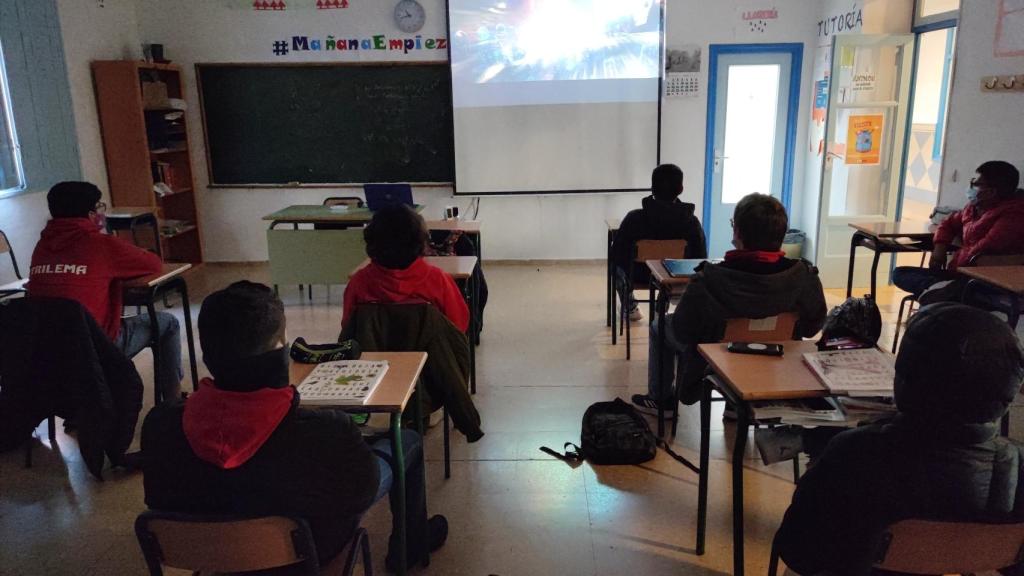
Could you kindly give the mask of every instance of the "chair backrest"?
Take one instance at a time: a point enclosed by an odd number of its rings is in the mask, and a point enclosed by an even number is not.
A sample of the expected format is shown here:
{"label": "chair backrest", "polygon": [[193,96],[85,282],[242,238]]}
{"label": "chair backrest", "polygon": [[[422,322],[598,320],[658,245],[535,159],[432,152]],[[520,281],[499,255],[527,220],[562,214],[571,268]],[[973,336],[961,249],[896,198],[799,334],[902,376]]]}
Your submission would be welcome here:
{"label": "chair backrest", "polygon": [[162,566],[194,571],[224,573],[264,570],[286,566],[301,565],[303,574],[318,575],[319,569],[315,546],[309,526],[301,519],[278,516],[252,518],[222,517],[148,511],[140,514],[135,523],[136,534],[151,574],[155,576],[162,575]]}
{"label": "chair backrest", "polygon": [[15,274],[18,279],[22,279],[22,278],[16,259],[15,254],[6,234],[2,231],[0,231],[0,255],[5,253],[9,254]]}
{"label": "chair backrest", "polygon": [[327,207],[343,205],[353,208],[362,208],[364,204],[363,200],[358,197],[329,197],[324,200],[323,206]]}
{"label": "chair backrest", "polygon": [[973,257],[970,262],[970,266],[1013,266],[1024,265],[1024,254],[992,255],[979,254]]}
{"label": "chair backrest", "polygon": [[1012,524],[990,524],[959,522],[948,522],[912,519],[895,523],[887,529],[875,564],[876,568],[895,572],[919,574],[963,574],[993,571],[1024,562],[1024,523]]}
{"label": "chair backrest", "polygon": [[791,340],[798,317],[797,313],[787,312],[761,319],[739,318],[727,319],[723,342],[755,342]]}
{"label": "chair backrest", "polygon": [[683,239],[663,240],[652,240],[646,239],[636,241],[635,256],[635,262],[643,262],[647,260],[678,259],[684,258],[687,241]]}

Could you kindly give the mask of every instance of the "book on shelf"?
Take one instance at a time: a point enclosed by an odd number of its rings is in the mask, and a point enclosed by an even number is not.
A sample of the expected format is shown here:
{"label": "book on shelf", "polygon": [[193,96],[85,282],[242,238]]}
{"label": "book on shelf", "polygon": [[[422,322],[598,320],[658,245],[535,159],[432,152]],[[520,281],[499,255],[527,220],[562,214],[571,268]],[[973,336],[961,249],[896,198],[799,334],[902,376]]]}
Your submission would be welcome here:
{"label": "book on shelf", "polygon": [[320,363],[297,387],[301,403],[307,405],[332,406],[363,406],[387,373],[389,365],[388,361],[343,360]]}
{"label": "book on shelf", "polygon": [[829,390],[832,394],[855,396],[892,396],[895,374],[895,359],[893,355],[875,348],[870,349],[848,350],[804,353],[803,357],[804,361],[815,375]]}

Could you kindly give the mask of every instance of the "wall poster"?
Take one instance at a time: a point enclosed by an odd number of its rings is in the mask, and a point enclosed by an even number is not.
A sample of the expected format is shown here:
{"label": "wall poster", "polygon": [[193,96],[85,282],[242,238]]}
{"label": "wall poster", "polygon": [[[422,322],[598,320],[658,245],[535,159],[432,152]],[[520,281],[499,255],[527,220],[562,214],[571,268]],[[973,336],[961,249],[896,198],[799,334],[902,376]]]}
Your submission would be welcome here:
{"label": "wall poster", "polygon": [[846,155],[845,164],[850,165],[876,165],[880,163],[881,153],[880,147],[883,134],[884,115],[880,114],[871,114],[867,115],[850,115],[846,146]]}

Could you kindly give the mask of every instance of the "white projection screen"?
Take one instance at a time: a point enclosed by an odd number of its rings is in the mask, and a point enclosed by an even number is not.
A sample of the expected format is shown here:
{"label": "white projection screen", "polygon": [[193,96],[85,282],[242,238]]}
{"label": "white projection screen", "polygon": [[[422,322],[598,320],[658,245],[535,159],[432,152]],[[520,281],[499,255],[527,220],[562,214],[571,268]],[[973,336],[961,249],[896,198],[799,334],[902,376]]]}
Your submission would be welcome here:
{"label": "white projection screen", "polygon": [[660,80],[662,65],[662,2],[658,0],[448,0],[455,157],[455,191],[460,194],[628,191],[649,189],[650,173],[659,160]]}

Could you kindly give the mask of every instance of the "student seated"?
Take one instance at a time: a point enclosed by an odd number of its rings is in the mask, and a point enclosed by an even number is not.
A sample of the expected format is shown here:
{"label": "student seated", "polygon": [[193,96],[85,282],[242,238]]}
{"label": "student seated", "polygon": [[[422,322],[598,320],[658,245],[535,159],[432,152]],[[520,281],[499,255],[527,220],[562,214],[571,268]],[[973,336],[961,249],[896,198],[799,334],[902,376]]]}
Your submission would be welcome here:
{"label": "student seated", "polygon": [[[976,255],[1024,254],[1024,190],[1018,190],[1020,179],[1018,170],[1008,162],[990,161],[978,167],[975,176],[966,192],[968,203],[962,210],[953,213],[942,222],[935,234],[928,268],[910,267],[897,267],[893,273],[893,281],[896,286],[918,297],[939,282],[957,279],[955,269],[967,265]],[[942,290],[932,290],[922,303],[958,299],[964,283],[955,281],[942,286]],[[955,238],[962,238],[962,245],[947,265],[947,254]]]}
{"label": "student seated", "polygon": [[[611,257],[615,268],[617,289],[623,309],[629,311],[631,320],[640,320],[643,316],[632,296],[632,288],[628,286],[629,269],[634,258],[635,246],[638,240],[658,240],[683,239],[687,241],[684,257],[690,259],[700,259],[708,257],[703,228],[694,213],[695,205],[678,201],[683,191],[683,172],[677,165],[664,164],[655,168],[652,174],[652,195],[642,199],[642,208],[630,211],[622,221],[611,248]],[[646,266],[639,265],[634,268],[634,281],[646,282],[650,276]]]}
{"label": "student seated", "polygon": [[[205,298],[197,321],[204,361],[213,377],[201,380],[200,389],[183,402],[165,403],[154,408],[145,419],[142,436],[145,500],[150,509],[202,514],[291,515],[305,518],[310,524],[321,563],[339,554],[359,524],[363,512],[390,490],[393,507],[397,497],[391,467],[391,440],[366,441],[347,413],[328,409],[301,409],[298,391],[289,384],[289,351],[286,345],[284,306],[269,287],[242,280]],[[403,429],[406,478],[408,556],[414,564],[426,546],[431,551],[441,546],[447,537],[447,520],[439,515],[427,520],[424,496],[423,449],[417,433]],[[396,567],[396,537],[393,531],[386,563]],[[428,541],[424,541],[424,523],[429,527]]]}
{"label": "student seated", "polygon": [[869,574],[884,528],[900,520],[918,518],[942,520],[995,522],[1024,520],[1024,448],[998,435],[998,423],[1021,387],[1024,376],[1024,354],[1015,335],[1003,321],[985,311],[953,303],[940,303],[924,307],[911,319],[896,361],[894,396],[899,413],[889,422],[841,432],[829,443],[820,459],[800,480],[775,540],[784,563],[799,574]]}
{"label": "student seated", "polygon": [[688,405],[699,401],[706,364],[697,351],[697,344],[721,341],[724,335],[726,320],[733,318],[764,318],[786,312],[795,312],[800,316],[794,330],[793,338],[811,337],[823,327],[827,312],[822,286],[815,268],[805,261],[787,259],[781,249],[788,226],[788,217],[782,204],[772,196],[754,193],[741,199],[735,209],[732,221],[735,249],[726,253],[724,261],[719,264],[705,263],[687,285],[674,314],[667,315],[666,347],[661,374],[657,374],[658,359],[662,351],[658,346],[658,322],[652,322],[650,329],[649,360],[649,393],[633,395],[633,403],[648,412],[656,411],[659,404],[671,409],[675,395],[672,385],[675,355],[680,358],[676,385],[681,387],[680,399]]}
{"label": "student seated", "polygon": [[[153,337],[149,315],[142,314],[122,319],[122,282],[128,279],[159,273],[162,269],[162,261],[157,255],[103,232],[105,204],[101,201],[101,192],[95,185],[85,182],[61,182],[49,190],[47,201],[52,218],[46,225],[32,255],[28,286],[28,296],[72,299],[83,305],[118,348],[130,359],[152,344]],[[180,396],[181,367],[181,348],[179,323],[172,314],[157,311],[157,344],[160,361],[155,377],[155,386],[166,401]]]}
{"label": "student seated", "polygon": [[392,205],[376,211],[364,231],[366,251],[371,263],[355,273],[349,280],[344,293],[342,322],[343,330],[353,317],[356,306],[366,303],[393,303],[417,301],[433,304],[462,332],[467,332],[470,320],[469,309],[459,289],[452,278],[442,270],[427,263],[423,258],[429,237],[428,230],[422,217],[406,205]]}

